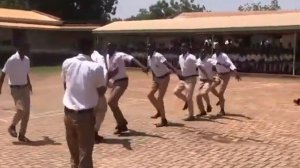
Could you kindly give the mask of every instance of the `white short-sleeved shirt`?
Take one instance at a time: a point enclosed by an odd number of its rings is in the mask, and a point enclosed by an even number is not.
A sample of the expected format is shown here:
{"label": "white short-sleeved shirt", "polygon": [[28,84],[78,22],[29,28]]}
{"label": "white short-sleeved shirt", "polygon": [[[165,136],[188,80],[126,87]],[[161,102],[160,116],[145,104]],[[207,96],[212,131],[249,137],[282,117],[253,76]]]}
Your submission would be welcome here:
{"label": "white short-sleeved shirt", "polygon": [[161,54],[157,52],[153,52],[155,53],[151,56],[153,57],[149,56],[148,57],[147,61],[148,65],[156,77],[160,77],[164,75],[165,75],[170,72],[168,68],[164,63],[167,61],[165,57]]}
{"label": "white short-sleeved shirt", "polygon": [[93,62],[90,57],[82,54],[79,54],[78,56],[71,58],[65,60],[62,66],[62,75],[63,79],[66,84],[66,88],[65,93],[63,99],[63,104],[68,108],[74,110],[81,110],[90,109],[96,107],[98,100],[98,95],[97,88],[101,87],[106,85],[106,84],[102,67],[97,63]]}
{"label": "white short-sleeved shirt", "polygon": [[118,71],[118,73],[111,79],[114,81],[120,79],[127,78],[128,76],[126,72],[126,68],[125,61],[129,62],[133,60],[134,58],[134,57],[125,53],[121,52],[115,52],[115,54],[111,57],[109,57],[108,53],[106,57],[107,61],[108,70],[113,70],[117,67],[119,68]]}
{"label": "white short-sleeved shirt", "polygon": [[105,61],[105,57],[98,52],[99,51],[94,51],[91,56],[91,59],[95,62],[99,64],[103,69],[104,76],[107,81],[107,71],[108,73],[107,67]]}
{"label": "white short-sleeved shirt", "polygon": [[197,61],[197,66],[201,66],[206,72],[208,76],[208,79],[206,76],[201,70],[202,69],[198,69],[199,77],[201,79],[207,79],[212,80],[215,75],[216,75],[214,71],[213,73],[213,65],[214,67],[216,65],[216,61],[208,57],[207,57],[202,60],[199,58]]}
{"label": "white short-sleeved shirt", "polygon": [[238,60],[240,62],[246,62],[247,57],[245,56],[240,56]]}
{"label": "white short-sleeved shirt", "polygon": [[246,57],[246,61],[249,61],[247,62],[252,61],[252,54],[248,54],[244,57]]}
{"label": "white short-sleeved shirt", "polygon": [[180,55],[179,58],[179,63],[183,77],[186,77],[193,76],[197,75],[197,67],[196,62],[197,64],[196,56],[192,54],[188,53],[184,55]]}
{"label": "white short-sleeved shirt", "polygon": [[255,54],[255,58],[254,56],[256,62],[259,62],[261,59],[261,55],[259,54]]}
{"label": "white short-sleeved shirt", "polygon": [[[218,63],[223,64],[221,65],[217,64],[216,67],[217,72],[220,73],[227,73],[231,71],[232,70],[236,70],[236,67],[225,53],[220,53],[217,57],[217,54],[213,54],[212,59],[213,59]],[[224,66],[222,65],[226,65],[226,67]]]}
{"label": "white short-sleeved shirt", "polygon": [[237,61],[239,57],[239,55],[237,54],[233,54],[231,59],[234,61]]}
{"label": "white short-sleeved shirt", "polygon": [[9,85],[25,85],[28,83],[27,76],[29,74],[30,70],[30,60],[26,55],[22,61],[18,52],[17,52],[9,58],[5,64],[3,69],[1,71],[8,75],[9,79],[8,81]]}

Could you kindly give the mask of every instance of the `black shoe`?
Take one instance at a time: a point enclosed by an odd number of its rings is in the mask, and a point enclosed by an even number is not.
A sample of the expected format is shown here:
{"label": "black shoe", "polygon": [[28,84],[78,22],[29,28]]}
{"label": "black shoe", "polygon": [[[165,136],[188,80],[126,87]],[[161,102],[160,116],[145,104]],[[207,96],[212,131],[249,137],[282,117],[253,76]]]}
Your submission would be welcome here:
{"label": "black shoe", "polygon": [[208,113],[212,112],[212,106],[208,105],[210,106],[207,106],[207,111]]}
{"label": "black shoe", "polygon": [[16,126],[11,125],[8,129],[8,133],[13,137],[16,138],[17,137],[17,133],[15,127]]}
{"label": "black shoe", "polygon": [[120,134],[128,132],[128,129],[126,125],[125,126],[117,127],[117,130],[113,133],[116,134]]}
{"label": "black shoe", "polygon": [[101,136],[97,134],[99,133],[95,132],[95,144],[98,144],[103,142],[104,138]]}
{"label": "black shoe", "polygon": [[195,117],[198,117],[206,116],[208,114],[204,111],[202,112]]}
{"label": "black shoe", "polygon": [[222,110],[216,115],[220,117],[227,115],[226,114],[224,110],[223,110]]}
{"label": "black shoe", "polygon": [[182,120],[187,121],[194,121],[195,119],[195,117],[194,116],[190,116]]}
{"label": "black shoe", "polygon": [[168,121],[166,119],[162,119],[161,123],[155,124],[157,128],[158,127],[167,127],[168,125]]}
{"label": "black shoe", "polygon": [[162,116],[160,114],[158,111],[158,113],[150,117],[152,119],[156,119]]}
{"label": "black shoe", "polygon": [[188,107],[188,103],[186,101],[182,110],[186,110]]}
{"label": "black shoe", "polygon": [[300,99],[296,99],[292,101],[297,105],[300,105]]}
{"label": "black shoe", "polygon": [[24,142],[27,143],[31,142],[28,138],[22,135],[19,135],[18,139],[20,142]]}

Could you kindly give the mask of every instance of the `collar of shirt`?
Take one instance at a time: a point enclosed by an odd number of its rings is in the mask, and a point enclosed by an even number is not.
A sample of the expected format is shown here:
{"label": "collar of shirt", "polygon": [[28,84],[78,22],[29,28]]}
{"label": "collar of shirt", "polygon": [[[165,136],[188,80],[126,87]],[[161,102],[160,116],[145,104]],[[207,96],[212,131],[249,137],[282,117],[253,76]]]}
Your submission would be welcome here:
{"label": "collar of shirt", "polygon": [[25,55],[23,59],[21,59],[21,57],[18,51],[14,54],[14,56],[15,58],[20,60],[23,61],[24,60],[26,56]]}
{"label": "collar of shirt", "polygon": [[184,54],[182,54],[182,55],[185,60],[187,57],[190,53],[188,52]]}
{"label": "collar of shirt", "polygon": [[82,55],[81,53],[76,56],[76,57],[78,60],[85,61],[92,61],[91,57],[87,55],[83,54]]}

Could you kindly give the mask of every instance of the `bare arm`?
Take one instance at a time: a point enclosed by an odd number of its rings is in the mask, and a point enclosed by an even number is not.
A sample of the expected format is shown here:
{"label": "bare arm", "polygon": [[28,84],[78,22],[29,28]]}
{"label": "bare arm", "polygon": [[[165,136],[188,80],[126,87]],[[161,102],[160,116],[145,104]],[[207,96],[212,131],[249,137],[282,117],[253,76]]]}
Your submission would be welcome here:
{"label": "bare arm", "polygon": [[167,61],[165,61],[164,64],[177,75],[180,80],[183,80],[183,77],[181,71],[176,68],[171,64]]}
{"label": "bare arm", "polygon": [[148,68],[141,63],[136,59],[134,59],[136,58],[132,59],[132,62],[137,65],[141,68],[142,68],[143,72],[147,72],[148,70]]}
{"label": "bare arm", "polygon": [[207,79],[209,79],[208,74],[207,73],[203,67],[204,66],[199,65],[198,67],[200,71],[204,74]]}
{"label": "bare arm", "polygon": [[4,82],[5,76],[6,75],[3,71],[1,74],[0,81],[0,94],[1,94],[3,82]]}
{"label": "bare arm", "polygon": [[118,74],[119,70],[119,69],[117,66],[116,68],[112,70],[108,70],[107,75],[107,80],[111,79],[112,78]]}
{"label": "bare arm", "polygon": [[232,70],[234,74],[237,81],[241,81],[241,78],[239,72],[235,69],[236,70]]}
{"label": "bare arm", "polygon": [[104,86],[100,86],[102,87],[97,88],[97,90],[99,97],[103,97],[106,91],[106,87]]}
{"label": "bare arm", "polygon": [[33,92],[33,91],[30,79],[29,75],[27,75],[27,78],[28,86],[31,92]]}

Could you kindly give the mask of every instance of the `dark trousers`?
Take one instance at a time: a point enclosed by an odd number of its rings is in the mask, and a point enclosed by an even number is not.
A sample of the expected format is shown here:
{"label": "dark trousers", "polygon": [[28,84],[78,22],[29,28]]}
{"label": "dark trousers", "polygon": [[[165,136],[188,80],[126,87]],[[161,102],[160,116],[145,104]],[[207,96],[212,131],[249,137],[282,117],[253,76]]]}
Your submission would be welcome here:
{"label": "dark trousers", "polygon": [[93,153],[94,141],[94,133],[95,117],[93,111],[93,109],[84,110],[80,111],[74,111],[69,109],[65,107],[65,115],[64,119],[66,130],[66,138],[68,146],[71,156],[71,168],[93,168],[92,153]]}

